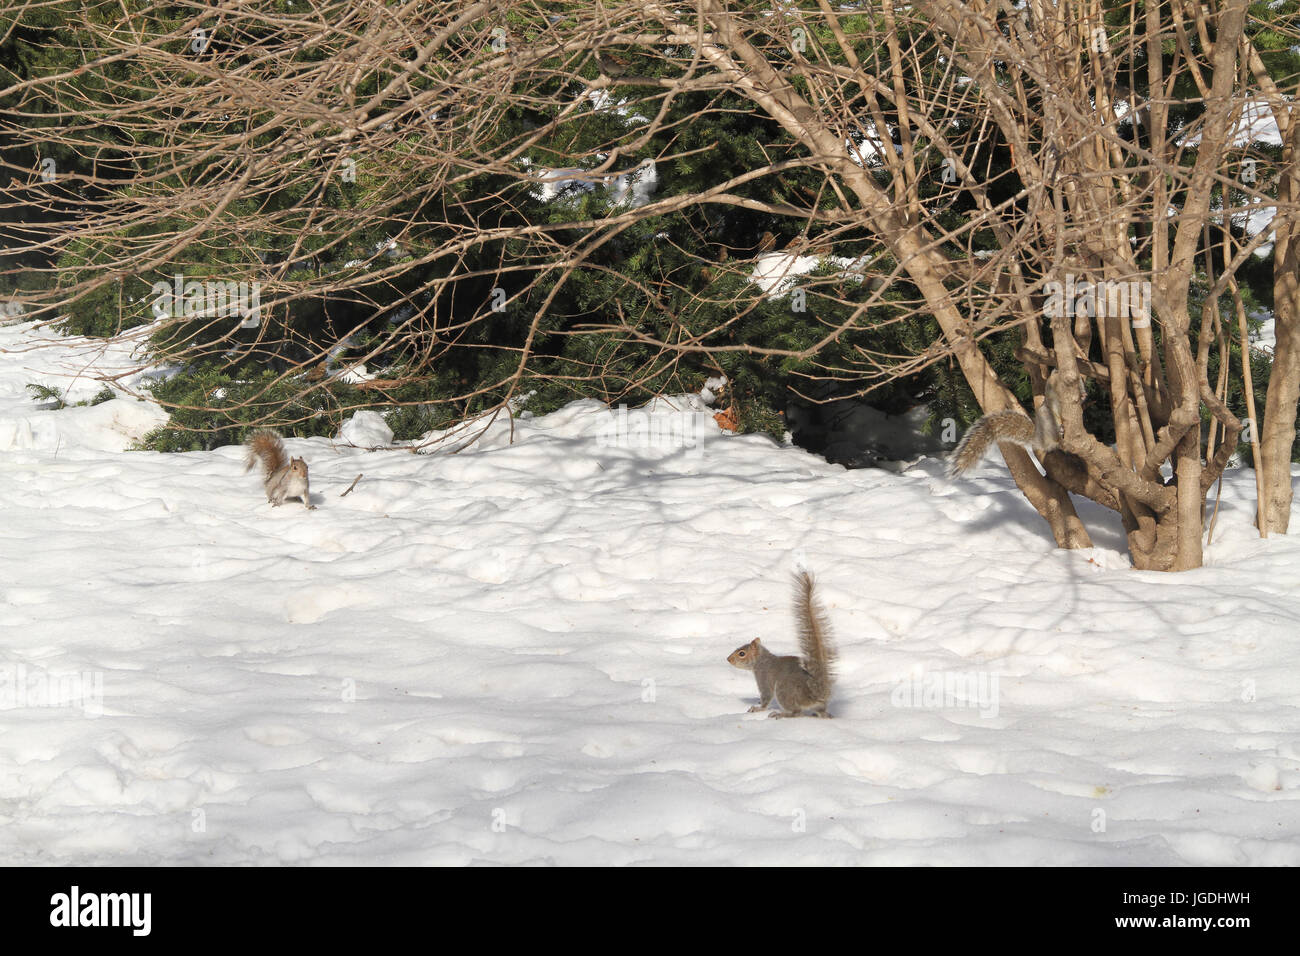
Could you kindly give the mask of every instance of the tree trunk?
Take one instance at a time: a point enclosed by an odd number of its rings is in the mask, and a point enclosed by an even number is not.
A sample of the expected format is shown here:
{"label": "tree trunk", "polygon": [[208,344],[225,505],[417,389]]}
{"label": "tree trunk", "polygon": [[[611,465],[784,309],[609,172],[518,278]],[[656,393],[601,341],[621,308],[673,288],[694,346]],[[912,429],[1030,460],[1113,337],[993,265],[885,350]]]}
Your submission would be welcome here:
{"label": "tree trunk", "polygon": [[1260,504],[1264,525],[1270,533],[1285,533],[1288,529],[1292,500],[1291,459],[1296,430],[1297,404],[1300,399],[1300,237],[1296,236],[1300,221],[1290,205],[1300,194],[1300,170],[1296,167],[1297,140],[1300,136],[1300,123],[1292,118],[1283,157],[1283,169],[1278,186],[1279,195],[1274,256],[1274,293],[1275,351],[1267,393],[1262,433],[1255,438],[1261,441],[1264,455],[1264,497]]}

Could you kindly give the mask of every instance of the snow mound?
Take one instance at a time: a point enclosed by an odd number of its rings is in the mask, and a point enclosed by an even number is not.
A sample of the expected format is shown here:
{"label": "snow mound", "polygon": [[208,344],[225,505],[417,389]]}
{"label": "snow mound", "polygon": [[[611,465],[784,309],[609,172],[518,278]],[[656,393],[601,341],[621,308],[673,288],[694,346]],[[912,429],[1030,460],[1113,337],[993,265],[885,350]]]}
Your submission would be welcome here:
{"label": "snow mound", "polygon": [[357,412],[342,425],[338,438],[340,442],[360,448],[373,449],[393,445],[394,433],[380,413],[368,410],[363,410]]}
{"label": "snow mound", "polygon": [[[133,389],[156,374],[137,359],[135,342],[59,336],[36,322],[14,322],[0,327],[0,453],[37,450],[60,453],[64,457],[80,458],[100,452],[122,452],[166,421],[167,415],[155,403],[122,397],[76,408],[76,403],[94,401],[107,389],[120,397],[122,388]],[[31,391],[32,384],[54,390],[69,407],[56,412],[44,409]]]}

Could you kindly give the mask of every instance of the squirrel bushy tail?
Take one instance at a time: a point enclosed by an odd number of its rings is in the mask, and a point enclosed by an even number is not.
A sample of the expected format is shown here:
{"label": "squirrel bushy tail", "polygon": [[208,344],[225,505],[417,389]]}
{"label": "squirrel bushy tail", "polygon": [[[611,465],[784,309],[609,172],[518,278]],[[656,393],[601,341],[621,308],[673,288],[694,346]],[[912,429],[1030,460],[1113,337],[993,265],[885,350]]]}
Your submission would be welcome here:
{"label": "squirrel bushy tail", "polygon": [[251,470],[257,463],[261,463],[264,481],[289,464],[281,437],[273,431],[264,429],[256,432],[247,440],[248,451],[245,472]]}
{"label": "squirrel bushy tail", "polygon": [[804,668],[811,678],[811,688],[815,697],[823,701],[829,699],[834,676],[836,653],[830,639],[830,627],[826,613],[816,599],[814,592],[814,579],[806,570],[795,573],[795,595],[801,653]]}
{"label": "squirrel bushy tail", "polygon": [[956,447],[949,461],[947,470],[949,477],[956,477],[968,471],[983,459],[993,444],[1003,441],[1013,442],[1031,450],[1036,424],[1021,411],[1009,409],[984,415],[970,427]]}
{"label": "squirrel bushy tail", "polygon": [[[994,443],[1011,442],[1034,452],[1041,461],[1048,452],[1060,448],[1064,435],[1062,394],[1057,371],[1045,382],[1043,397],[1031,418],[1019,410],[1011,409],[990,413],[980,418],[967,432],[955,449],[948,463],[948,477],[956,477],[967,471],[981,460]],[[1083,401],[1087,394],[1079,380],[1079,402]]]}

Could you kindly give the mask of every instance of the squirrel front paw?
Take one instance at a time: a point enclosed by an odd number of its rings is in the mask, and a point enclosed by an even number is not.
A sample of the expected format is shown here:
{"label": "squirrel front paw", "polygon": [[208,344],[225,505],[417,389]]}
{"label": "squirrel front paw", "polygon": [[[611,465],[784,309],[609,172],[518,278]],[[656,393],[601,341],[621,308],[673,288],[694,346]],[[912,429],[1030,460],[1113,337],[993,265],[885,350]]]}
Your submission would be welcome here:
{"label": "squirrel front paw", "polygon": [[758,712],[768,709],[762,705],[755,705],[748,708],[747,712],[750,713]]}

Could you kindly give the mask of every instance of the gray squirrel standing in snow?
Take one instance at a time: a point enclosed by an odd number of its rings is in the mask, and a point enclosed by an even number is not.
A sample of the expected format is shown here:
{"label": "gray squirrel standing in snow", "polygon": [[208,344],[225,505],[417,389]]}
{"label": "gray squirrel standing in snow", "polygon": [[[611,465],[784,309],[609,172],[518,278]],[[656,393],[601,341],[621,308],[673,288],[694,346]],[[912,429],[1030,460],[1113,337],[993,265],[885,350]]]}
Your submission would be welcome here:
{"label": "gray squirrel standing in snow", "polygon": [[776,718],[801,716],[806,710],[816,717],[829,718],[827,704],[831,695],[836,655],[831,639],[829,624],[825,612],[816,601],[813,579],[806,570],[795,573],[795,600],[802,657],[775,655],[762,646],[758,637],[732,652],[726,660],[735,667],[753,672],[758,686],[760,703],[749,708],[750,713],[766,710],[774,699],[782,710],[768,714]]}
{"label": "gray squirrel standing in snow", "polygon": [[248,452],[245,471],[251,470],[259,461],[262,465],[264,486],[269,502],[278,508],[287,498],[298,497],[308,510],[315,510],[315,506],[311,504],[308,483],[308,466],[303,458],[288,458],[281,437],[276,432],[264,429],[254,433],[247,441]]}
{"label": "gray squirrel standing in snow", "polygon": [[[1053,373],[1045,384],[1043,402],[1038,406],[1032,419],[1019,409],[1009,409],[984,415],[969,428],[950,456],[947,472],[950,478],[959,476],[967,472],[983,458],[994,443],[1011,442],[1033,451],[1041,461],[1048,452],[1059,448],[1064,435],[1060,386],[1057,373]],[[1080,400],[1083,400],[1083,386],[1080,382]]]}

